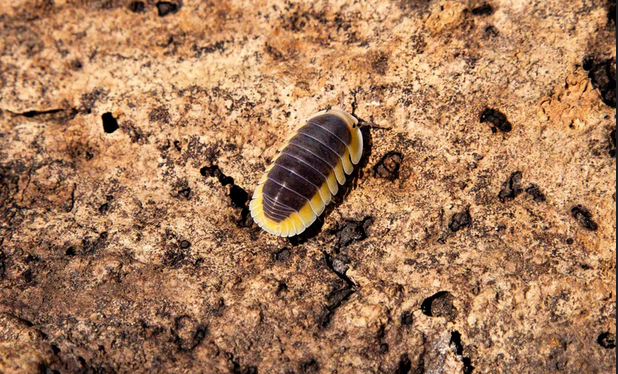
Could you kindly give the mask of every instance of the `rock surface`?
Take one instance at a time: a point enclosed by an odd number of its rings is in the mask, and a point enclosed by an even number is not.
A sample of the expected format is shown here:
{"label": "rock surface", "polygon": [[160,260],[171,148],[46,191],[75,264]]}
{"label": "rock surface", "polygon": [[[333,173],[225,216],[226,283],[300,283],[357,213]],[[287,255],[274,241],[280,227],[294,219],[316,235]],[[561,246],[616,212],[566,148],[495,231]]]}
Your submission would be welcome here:
{"label": "rock surface", "polygon": [[[8,0],[0,3],[0,373],[202,372],[207,373],[615,373],[616,296],[615,1],[422,1],[418,0],[301,2],[273,0],[246,1]],[[343,93],[345,108],[362,119],[367,151],[352,181],[317,225],[301,238],[281,239],[259,230],[247,215],[246,203],[265,168],[294,128],[315,111],[338,104]]]}

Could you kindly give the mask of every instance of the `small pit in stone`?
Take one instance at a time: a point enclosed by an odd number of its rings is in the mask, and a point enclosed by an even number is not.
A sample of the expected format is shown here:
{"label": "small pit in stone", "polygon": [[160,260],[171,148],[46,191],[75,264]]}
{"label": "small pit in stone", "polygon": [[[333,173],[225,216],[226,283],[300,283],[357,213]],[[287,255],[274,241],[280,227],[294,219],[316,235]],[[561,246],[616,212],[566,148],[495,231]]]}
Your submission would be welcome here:
{"label": "small pit in stone", "polygon": [[223,185],[233,184],[234,182],[233,178],[225,175],[220,169],[217,165],[214,165],[209,167],[208,166],[200,168],[200,174],[203,176],[208,176],[217,178],[219,182]]}
{"label": "small pit in stone", "polygon": [[476,16],[484,16],[493,14],[493,7],[488,3],[482,3],[482,4],[472,9],[472,14]]}
{"label": "small pit in stone", "polygon": [[546,197],[540,189],[536,184],[530,184],[527,188],[526,186],[525,192],[529,195],[537,202],[542,202],[546,201]]}
{"label": "small pit in stone", "polygon": [[134,1],[130,3],[128,7],[131,12],[136,13],[140,13],[144,11],[145,9],[145,3],[142,1]]}
{"label": "small pit in stone", "polygon": [[367,229],[373,224],[373,217],[366,217],[361,221],[354,221],[350,220],[342,223],[335,229],[331,232],[333,233],[337,239],[337,249],[347,246],[353,242],[358,241],[362,241],[368,237]]}
{"label": "small pit in stone", "polygon": [[386,343],[381,343],[379,347],[379,351],[381,354],[385,354],[388,353],[389,349],[389,345]]}
{"label": "small pit in stone", "polygon": [[394,373],[399,374],[408,374],[410,373],[412,368],[412,364],[408,354],[402,354],[400,357],[396,372]]}
{"label": "small pit in stone", "polygon": [[191,196],[191,188],[188,187],[183,189],[179,191],[178,190],[178,195],[188,200]]}
{"label": "small pit in stone", "polygon": [[109,210],[109,204],[107,203],[103,203],[99,208],[100,215],[101,214],[106,214]]}
{"label": "small pit in stone", "polygon": [[600,60],[593,57],[588,57],[582,62],[582,67],[588,72],[588,76],[594,88],[598,89],[602,100],[605,104],[616,109],[616,63],[615,59],[604,59]]}
{"label": "small pit in stone", "polygon": [[490,26],[486,26],[484,30],[485,34],[490,38],[493,38],[499,36],[499,32],[497,28],[494,26],[492,25],[488,25]]}
{"label": "small pit in stone", "polygon": [[400,167],[403,157],[401,153],[392,151],[384,155],[380,161],[374,166],[374,176],[377,178],[381,178],[386,179],[392,181],[396,180],[399,176]]}
{"label": "small pit in stone", "polygon": [[465,211],[454,214],[449,225],[449,228],[454,232],[456,232],[470,225],[471,221],[471,217],[469,212],[470,211],[466,210]]}
{"label": "small pit in stone", "polygon": [[616,347],[616,335],[608,332],[604,332],[599,335],[596,340],[599,345],[604,348],[609,349],[615,349]]}
{"label": "small pit in stone", "polygon": [[599,228],[597,224],[592,218],[592,216],[588,209],[581,205],[576,205],[571,209],[571,213],[572,217],[578,221],[582,227],[591,231],[595,231]]}
{"label": "small pit in stone", "polygon": [[234,185],[231,186],[230,191],[230,197],[232,202],[235,207],[240,208],[244,208],[249,198],[249,196],[247,192],[242,188],[234,184]]}
{"label": "small pit in stone", "polygon": [[177,3],[166,1],[161,1],[156,3],[157,11],[158,9],[158,14],[160,17],[164,17],[168,15],[176,13],[178,11],[179,7]]}
{"label": "small pit in stone", "polygon": [[291,255],[291,249],[285,247],[279,250],[274,253],[274,257],[275,261],[279,261],[283,262],[289,259]]}
{"label": "small pit in stone", "polygon": [[319,365],[317,361],[313,359],[310,360],[302,363],[300,367],[302,373],[318,373],[320,369]]}
{"label": "small pit in stone", "polygon": [[426,315],[432,317],[444,317],[448,321],[453,321],[457,317],[458,313],[453,304],[455,298],[449,291],[441,291],[423,300],[421,307],[421,311]]}
{"label": "small pit in stone", "polygon": [[490,108],[486,108],[480,115],[480,123],[490,123],[492,132],[496,133],[498,129],[503,132],[510,132],[512,129],[512,124],[508,120],[505,114],[495,109]]}
{"label": "small pit in stone", "polygon": [[114,118],[111,112],[107,112],[102,115],[102,120],[104,132],[109,134],[115,132],[119,127],[118,123],[116,118]]}
{"label": "small pit in stone", "polygon": [[522,172],[516,171],[510,175],[508,179],[504,182],[502,188],[499,193],[498,196],[502,202],[506,202],[508,200],[512,200],[523,192],[523,189],[521,185],[522,177]]}
{"label": "small pit in stone", "polygon": [[400,318],[401,324],[405,326],[409,326],[413,324],[413,315],[411,311],[405,311],[401,314]]}

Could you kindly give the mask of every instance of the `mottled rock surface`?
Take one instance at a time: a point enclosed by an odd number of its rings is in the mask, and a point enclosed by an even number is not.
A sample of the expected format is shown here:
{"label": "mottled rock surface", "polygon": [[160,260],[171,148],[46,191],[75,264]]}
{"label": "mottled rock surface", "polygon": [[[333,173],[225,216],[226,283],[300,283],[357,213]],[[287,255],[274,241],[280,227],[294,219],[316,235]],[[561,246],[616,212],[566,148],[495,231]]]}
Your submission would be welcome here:
{"label": "mottled rock surface", "polygon": [[[116,372],[241,373],[615,373],[616,308],[615,1],[457,1],[258,1],[0,0],[0,373],[111,373]],[[353,181],[317,225],[301,238],[281,239],[259,230],[247,215],[246,203],[265,168],[294,128],[315,111],[338,104],[343,93],[345,108],[362,118],[367,150]]]}

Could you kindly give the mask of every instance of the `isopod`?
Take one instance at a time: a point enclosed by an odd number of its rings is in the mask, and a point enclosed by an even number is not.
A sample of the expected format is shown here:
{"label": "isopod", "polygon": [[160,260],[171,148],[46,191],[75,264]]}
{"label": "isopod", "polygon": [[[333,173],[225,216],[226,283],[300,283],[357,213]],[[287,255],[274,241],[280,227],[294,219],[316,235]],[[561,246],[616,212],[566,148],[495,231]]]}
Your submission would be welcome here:
{"label": "isopod", "polygon": [[299,128],[288,141],[282,151],[277,155],[260,180],[249,205],[252,218],[262,229],[277,236],[288,237],[302,233],[319,217],[346,180],[345,176],[351,174],[361,158],[363,150],[363,138],[356,118],[342,109],[336,107],[313,114],[308,118],[306,124]]}

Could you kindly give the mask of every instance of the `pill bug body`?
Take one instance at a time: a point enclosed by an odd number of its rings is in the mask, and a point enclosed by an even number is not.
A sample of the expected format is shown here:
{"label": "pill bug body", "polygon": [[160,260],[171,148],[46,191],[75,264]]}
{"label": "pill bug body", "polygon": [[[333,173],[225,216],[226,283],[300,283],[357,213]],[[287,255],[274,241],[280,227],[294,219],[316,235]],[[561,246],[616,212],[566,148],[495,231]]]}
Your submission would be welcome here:
{"label": "pill bug body", "polygon": [[264,230],[278,236],[287,237],[300,234],[320,216],[338,190],[346,181],[345,175],[353,173],[353,166],[359,162],[363,152],[363,138],[356,118],[338,107],[316,113],[310,117],[305,125],[299,128],[288,141],[284,148],[275,158],[259,182],[249,206],[254,221]]}

